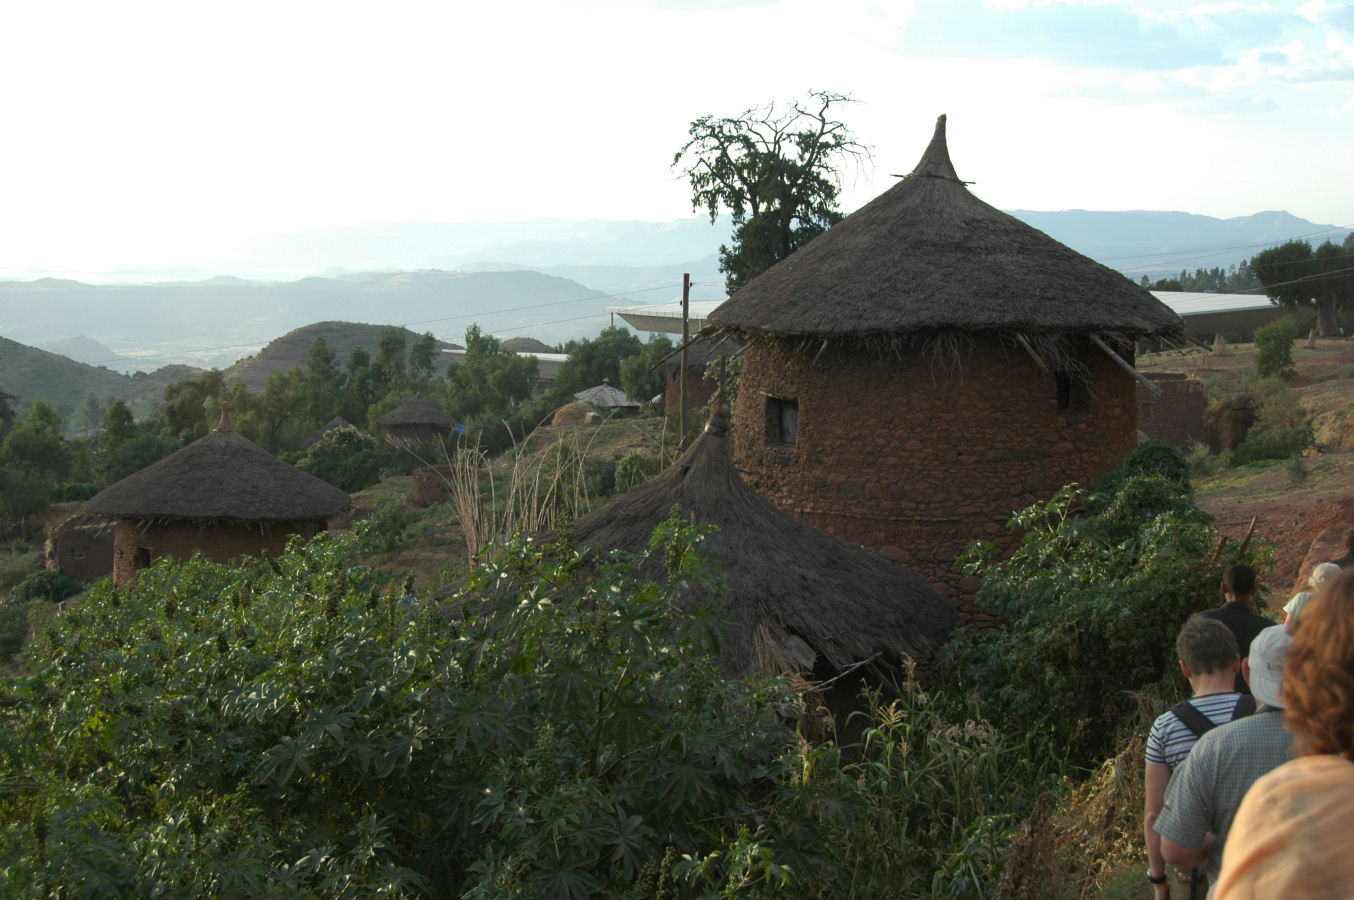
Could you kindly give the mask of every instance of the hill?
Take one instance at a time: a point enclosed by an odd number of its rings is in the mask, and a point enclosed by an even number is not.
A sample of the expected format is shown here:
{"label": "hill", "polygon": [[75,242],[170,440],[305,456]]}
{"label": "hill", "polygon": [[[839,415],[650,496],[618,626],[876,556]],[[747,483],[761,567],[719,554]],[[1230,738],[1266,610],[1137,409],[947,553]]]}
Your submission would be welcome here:
{"label": "hill", "polygon": [[381,321],[455,340],[473,323],[492,333],[515,333],[555,340],[594,335],[608,322],[604,310],[617,299],[569,280],[531,271],[466,272],[452,271],[372,272],[338,278],[311,277],[280,284],[221,278],[198,282],[131,285],[94,285],[50,279],[27,282],[0,282],[0,335],[31,345],[54,343],[82,333],[108,347],[117,355],[223,368],[293,330],[319,321]]}
{"label": "hill", "polygon": [[[284,373],[298,367],[304,369],[315,341],[322,338],[334,354],[339,368],[345,368],[353,350],[362,347],[375,359],[381,330],[387,326],[335,321],[326,321],[298,328],[272,341],[256,354],[240,360],[224,371],[226,385],[241,380],[251,392],[262,393],[269,376],[276,372]],[[407,348],[422,336],[408,329],[403,329]],[[461,348],[456,344],[438,341],[436,346],[439,352]],[[445,371],[446,362],[436,366],[439,372]]]}
{"label": "hill", "polygon": [[17,396],[21,407],[40,397],[64,412],[80,408],[91,394],[103,402],[110,398],[122,399],[138,414],[148,411],[168,383],[178,380],[190,371],[182,367],[167,367],[149,375],[142,373],[130,376],[78,362],[66,357],[0,337],[0,387]]}

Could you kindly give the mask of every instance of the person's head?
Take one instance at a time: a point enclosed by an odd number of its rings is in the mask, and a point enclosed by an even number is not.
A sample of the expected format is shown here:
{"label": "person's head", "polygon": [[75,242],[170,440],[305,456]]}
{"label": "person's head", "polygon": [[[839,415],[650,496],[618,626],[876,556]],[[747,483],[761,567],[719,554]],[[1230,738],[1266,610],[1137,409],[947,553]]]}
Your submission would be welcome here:
{"label": "person's head", "polygon": [[1225,594],[1231,599],[1235,600],[1248,599],[1255,593],[1256,577],[1254,570],[1244,564],[1234,564],[1224,571],[1222,579],[1222,587]]}
{"label": "person's head", "polygon": [[1282,625],[1274,625],[1260,631],[1252,641],[1247,658],[1242,663],[1243,673],[1256,700],[1272,707],[1284,707],[1282,691],[1284,666],[1289,655],[1293,640],[1293,631]]}
{"label": "person's head", "polygon": [[1354,758],[1354,571],[1348,571],[1323,586],[1304,607],[1301,627],[1295,632],[1284,675],[1285,726],[1296,735],[1295,752],[1302,754],[1337,754]]}
{"label": "person's head", "polygon": [[1186,677],[1208,675],[1224,671],[1232,674],[1236,669],[1238,653],[1237,643],[1231,629],[1219,621],[1196,613],[1186,621],[1177,636],[1176,649]]}
{"label": "person's head", "polygon": [[1320,589],[1324,584],[1337,576],[1343,571],[1339,565],[1332,563],[1321,563],[1313,567],[1308,578],[1308,586],[1314,592]]}

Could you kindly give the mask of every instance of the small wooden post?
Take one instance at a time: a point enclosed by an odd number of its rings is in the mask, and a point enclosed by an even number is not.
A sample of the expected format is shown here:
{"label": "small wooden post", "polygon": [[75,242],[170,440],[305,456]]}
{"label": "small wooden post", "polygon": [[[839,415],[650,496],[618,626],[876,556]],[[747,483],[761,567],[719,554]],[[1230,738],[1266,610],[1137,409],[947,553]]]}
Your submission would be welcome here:
{"label": "small wooden post", "polygon": [[687,346],[690,340],[689,331],[689,307],[690,277],[689,273],[684,273],[683,278],[682,309],[682,344],[680,352],[679,385],[679,417],[680,427],[679,446],[685,447],[687,413],[686,390],[687,368]]}

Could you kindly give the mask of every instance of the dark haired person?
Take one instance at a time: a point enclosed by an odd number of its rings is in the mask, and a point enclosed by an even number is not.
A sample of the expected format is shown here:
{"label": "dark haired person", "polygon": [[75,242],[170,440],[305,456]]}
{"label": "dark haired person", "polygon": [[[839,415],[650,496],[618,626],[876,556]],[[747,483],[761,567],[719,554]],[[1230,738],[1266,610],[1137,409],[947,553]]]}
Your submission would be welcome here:
{"label": "dark haired person", "polygon": [[1200,734],[1212,727],[1230,722],[1237,713],[1242,696],[1233,690],[1233,677],[1239,666],[1237,646],[1231,631],[1218,621],[1196,614],[1186,621],[1177,636],[1176,647],[1181,671],[1193,690],[1191,698],[1158,716],[1149,732],[1146,748],[1144,834],[1148,855],[1148,879],[1155,887],[1158,900],[1169,898],[1170,892],[1159,836],[1153,827],[1163,807],[1163,799],[1173,772],[1187,757]]}
{"label": "dark haired person", "polygon": [[1320,590],[1305,607],[1289,653],[1283,681],[1286,727],[1295,734],[1295,758],[1259,779],[1245,797],[1236,816],[1225,849],[1215,900],[1266,898],[1345,898],[1354,893],[1354,572],[1346,572]]}
{"label": "dark haired person", "polygon": [[[1223,574],[1221,589],[1225,598],[1222,606],[1200,613],[1205,616],[1222,622],[1231,630],[1235,638],[1239,654],[1243,659],[1248,656],[1251,642],[1259,632],[1276,623],[1255,612],[1252,605],[1256,589],[1256,574],[1249,566],[1237,564],[1228,567]],[[1251,690],[1238,670],[1234,680],[1234,690],[1249,695]]]}

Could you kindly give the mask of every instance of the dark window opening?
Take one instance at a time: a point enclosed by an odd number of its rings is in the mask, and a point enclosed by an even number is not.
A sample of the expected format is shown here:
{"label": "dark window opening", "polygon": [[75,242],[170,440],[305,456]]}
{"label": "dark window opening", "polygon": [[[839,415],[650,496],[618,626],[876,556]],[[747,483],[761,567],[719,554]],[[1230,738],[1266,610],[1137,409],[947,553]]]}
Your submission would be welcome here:
{"label": "dark window opening", "polygon": [[1060,417],[1070,424],[1075,424],[1080,414],[1090,409],[1090,390],[1082,375],[1059,369],[1055,374],[1056,408]]}
{"label": "dark window opening", "polygon": [[83,560],[87,558],[87,548],[83,547],[74,547],[71,554],[73,560]]}
{"label": "dark window opening", "polygon": [[133,567],[136,569],[142,569],[150,567],[151,563],[151,552],[150,548],[144,547],[140,547],[135,550],[133,561]]}
{"label": "dark window opening", "polygon": [[771,444],[797,444],[798,416],[798,400],[768,397],[766,411],[766,430],[767,442]]}
{"label": "dark window opening", "polygon": [[1069,374],[1064,371],[1058,371],[1055,375],[1057,406],[1058,411],[1067,410],[1071,408],[1072,391],[1072,380]]}

